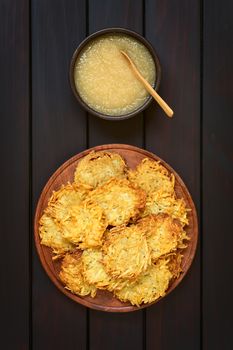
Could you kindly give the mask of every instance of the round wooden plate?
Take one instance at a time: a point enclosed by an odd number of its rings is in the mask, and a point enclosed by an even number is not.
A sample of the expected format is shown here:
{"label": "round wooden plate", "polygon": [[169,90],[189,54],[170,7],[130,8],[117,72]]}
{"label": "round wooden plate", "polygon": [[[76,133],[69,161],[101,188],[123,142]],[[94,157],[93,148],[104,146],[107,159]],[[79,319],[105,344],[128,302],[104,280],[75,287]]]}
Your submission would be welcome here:
{"label": "round wooden plate", "polygon": [[90,308],[110,312],[124,312],[135,311],[148,306],[154,303],[147,304],[143,304],[139,307],[133,306],[129,303],[125,303],[121,302],[115,298],[112,293],[105,291],[98,291],[96,297],[92,298],[88,296],[84,297],[80,297],[73,294],[65,288],[59,278],[59,274],[61,261],[53,261],[51,249],[40,244],[39,229],[39,220],[42,215],[43,211],[46,207],[49,199],[53,192],[59,189],[61,185],[67,183],[68,181],[73,182],[73,175],[78,162],[92,150],[106,150],[116,152],[123,156],[130,168],[134,169],[141,160],[146,157],[155,160],[160,160],[161,164],[174,174],[175,178],[175,191],[178,197],[183,197],[187,206],[192,210],[188,213],[189,223],[187,230],[190,240],[187,247],[184,251],[184,257],[182,263],[182,267],[183,271],[178,279],[172,280],[166,294],[167,296],[181,281],[189,269],[195,254],[198,236],[198,226],[196,210],[191,197],[185,185],[181,179],[172,168],[157,156],[147,151],[130,145],[116,144],[111,144],[94,147],[76,155],[64,163],[51,177],[44,188],[39,199],[36,210],[34,222],[34,234],[37,251],[41,262],[46,272],[52,281],[58,288],[61,291],[70,298],[77,302]]}

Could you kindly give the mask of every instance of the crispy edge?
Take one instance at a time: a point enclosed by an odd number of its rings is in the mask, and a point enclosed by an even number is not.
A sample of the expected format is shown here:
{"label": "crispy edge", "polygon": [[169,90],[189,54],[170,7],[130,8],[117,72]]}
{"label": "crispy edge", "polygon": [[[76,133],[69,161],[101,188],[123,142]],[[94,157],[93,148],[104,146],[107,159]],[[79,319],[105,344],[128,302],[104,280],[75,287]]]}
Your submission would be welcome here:
{"label": "crispy edge", "polygon": [[94,298],[96,294],[97,291],[95,286],[89,284],[85,279],[83,275],[82,268],[81,252],[76,252],[72,254],[67,253],[64,258],[61,265],[61,269],[59,275],[60,278],[66,289],[70,290],[72,293],[81,296],[85,296],[90,294],[92,298]]}
{"label": "crispy edge", "polygon": [[[77,183],[81,183],[86,184],[80,178],[80,174],[84,171],[85,171],[87,167],[91,165],[92,168],[93,164],[89,164],[89,163],[94,161],[97,159],[108,157],[113,161],[115,157],[121,162],[122,168],[122,176],[125,176],[127,171],[127,165],[124,159],[120,154],[116,152],[104,151],[97,151],[93,150],[83,158],[80,160],[75,170],[74,175],[74,182]],[[91,185],[85,184],[91,187],[92,189],[102,184],[97,182],[95,185]]]}
{"label": "crispy edge", "polygon": [[146,196],[147,198],[145,191],[136,185],[132,183],[129,180],[125,179],[115,179],[115,178],[108,181],[101,186],[91,192],[89,196],[98,202],[97,196],[101,196],[103,194],[108,193],[108,186],[110,189],[116,185],[120,187],[126,187],[131,191],[134,193],[135,202],[131,211],[128,216],[127,220],[119,223],[117,220],[112,221],[114,222],[109,222],[109,225],[115,226],[119,226],[123,224],[127,224],[130,221],[136,221],[145,207],[146,203]]}
{"label": "crispy edge", "polygon": [[177,279],[183,271],[182,266],[182,261],[184,256],[183,255],[179,249],[177,252],[172,253],[168,255],[168,266],[169,270],[172,274],[173,278]]}
{"label": "crispy edge", "polygon": [[167,179],[171,184],[171,186],[174,192],[175,181],[175,177],[174,174],[169,172],[161,163],[160,161],[153,160],[148,158],[144,158],[137,166],[135,169],[132,169],[128,170],[127,175],[128,179],[134,183],[141,187],[149,194],[150,190],[143,188],[142,184],[140,183],[139,178],[142,176],[146,177],[147,171],[148,170],[152,171],[152,173],[158,173],[163,174],[161,175],[167,178]]}
{"label": "crispy edge", "polygon": [[[91,248],[101,245],[102,241],[102,237],[107,227],[107,222],[102,209],[99,205],[91,200],[87,199],[77,206],[77,208],[82,209],[82,208],[87,209],[94,210],[96,207],[96,213],[98,213],[98,223],[99,221],[98,230],[94,223],[92,228],[87,231],[81,229],[78,236],[74,237],[70,232],[63,230],[63,237],[77,246],[82,249]],[[80,226],[81,222],[78,222],[78,213],[73,212],[70,218],[71,221],[76,220],[75,224]],[[63,229],[66,227],[72,225],[67,220],[63,225]],[[95,238],[93,234],[90,233],[95,233]]]}
{"label": "crispy edge", "polygon": [[[88,249],[83,252],[82,256],[83,266],[83,273],[87,281],[91,284],[95,285],[99,289],[111,291],[121,289],[128,282],[123,280],[114,278],[108,274],[103,263],[103,254],[101,249]],[[94,270],[92,264],[96,264],[97,271]],[[98,281],[98,276],[100,277]]]}
{"label": "crispy edge", "polygon": [[[157,215],[151,214],[143,218],[138,221],[138,225],[142,227],[146,231],[147,235],[148,246],[151,250],[151,257],[153,262],[166,255],[179,249],[183,249],[187,247],[187,244],[183,242],[190,239],[184,230],[182,225],[179,220],[173,218],[167,214],[162,213]],[[155,230],[158,226],[162,225],[168,221],[168,229],[170,226],[170,230],[168,233],[168,239],[170,234],[173,239],[173,246],[171,245],[168,251],[161,253],[161,255],[155,257],[153,254],[153,249],[150,243],[152,236],[156,234]]]}
{"label": "crispy edge", "polygon": [[[154,191],[149,194],[147,198],[145,209],[143,215],[145,216],[150,214],[154,214],[156,215],[162,213],[171,215],[174,219],[178,219],[184,227],[184,226],[189,225],[189,221],[187,215],[190,210],[191,212],[191,209],[187,208],[185,202],[183,198],[177,198],[176,193],[172,195],[168,193],[164,192],[160,190],[161,191]],[[157,206],[157,210],[153,209],[153,208],[156,204]]]}
{"label": "crispy edge", "polygon": [[[156,264],[152,264],[146,271],[139,275],[139,277],[134,281],[128,283],[125,287],[118,291],[114,291],[114,295],[123,302],[129,301],[132,305],[136,305],[138,308],[143,303],[150,303],[165,295],[169,285],[172,275],[167,265],[168,261],[167,259],[159,259]],[[163,276],[160,282],[163,282],[163,286],[161,286],[161,283],[158,283],[158,278],[160,278],[160,275],[163,271]],[[142,288],[147,288],[146,293]],[[150,293],[147,289],[151,288]],[[149,283],[149,288],[147,287]]]}
{"label": "crispy edge", "polygon": [[[106,238],[103,247],[102,247],[104,255],[103,259],[103,263],[108,273],[115,278],[119,278],[124,279],[133,280],[144,271],[146,270],[151,263],[151,258],[146,238],[146,234],[139,229],[136,225],[132,224],[131,226],[127,227],[126,225],[122,225],[118,227],[111,229]],[[141,251],[142,247],[145,251],[144,260],[139,265],[138,269],[133,272],[132,271],[127,273],[126,267],[119,270],[119,263],[116,267],[114,256],[110,256],[109,251],[113,245],[123,238],[123,235],[132,237],[133,228],[136,228],[139,238],[144,240],[140,241],[142,245],[138,251],[142,252]],[[129,249],[128,252],[129,254]]]}
{"label": "crispy edge", "polygon": [[[56,222],[49,214],[48,215],[46,209],[39,221],[39,232],[40,240],[41,238],[40,244],[44,245],[52,249],[54,256],[53,255],[53,260],[54,260],[61,257],[66,253],[72,251],[74,248],[73,244],[67,240],[62,237],[62,233],[61,233],[59,225]],[[45,217],[52,221],[53,224],[56,228],[58,236],[59,234],[58,240],[60,239],[61,242],[59,244],[51,240],[47,240],[49,239],[45,237],[47,231],[46,228],[46,224],[44,223]]]}

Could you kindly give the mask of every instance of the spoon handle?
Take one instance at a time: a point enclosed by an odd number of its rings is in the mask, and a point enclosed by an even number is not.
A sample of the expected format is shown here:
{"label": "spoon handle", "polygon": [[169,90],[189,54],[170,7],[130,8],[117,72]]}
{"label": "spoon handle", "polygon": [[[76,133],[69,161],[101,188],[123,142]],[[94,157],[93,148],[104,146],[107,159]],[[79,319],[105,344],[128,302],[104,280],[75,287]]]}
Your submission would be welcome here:
{"label": "spoon handle", "polygon": [[174,113],[173,111],[168,105],[160,96],[152,87],[144,78],[137,69],[133,62],[127,54],[123,51],[120,52],[126,57],[130,64],[135,74],[142,83],[146,89],[152,96],[157,102],[167,115],[167,116],[172,117]]}

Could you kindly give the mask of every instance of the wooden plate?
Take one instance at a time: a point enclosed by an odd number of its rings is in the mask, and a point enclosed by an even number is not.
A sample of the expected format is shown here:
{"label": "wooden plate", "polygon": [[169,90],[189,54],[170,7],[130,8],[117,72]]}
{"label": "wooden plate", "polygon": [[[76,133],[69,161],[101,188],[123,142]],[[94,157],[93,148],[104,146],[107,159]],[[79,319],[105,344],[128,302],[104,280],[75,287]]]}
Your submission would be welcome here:
{"label": "wooden plate", "polygon": [[[195,254],[198,236],[198,226],[196,210],[191,197],[185,185],[181,179],[172,168],[157,156],[147,151],[133,146],[120,144],[108,144],[110,145],[97,146],[78,154],[67,161],[52,175],[43,190],[38,202],[35,215],[34,224],[34,234],[37,251],[41,262],[46,272],[52,281],[58,288],[61,291],[70,298],[77,302],[90,308],[111,312],[126,312],[138,310],[142,308],[150,306],[152,304],[144,304],[139,307],[133,306],[129,303],[124,303],[114,298],[112,293],[105,291],[98,291],[96,297],[92,298],[88,296],[84,297],[80,297],[73,294],[69,291],[65,289],[59,278],[60,265],[61,261],[53,261],[51,249],[40,244],[40,240],[38,228],[39,226],[39,220],[44,210],[53,191],[59,189],[61,185],[67,183],[67,181],[73,182],[73,177],[74,171],[79,161],[92,150],[107,150],[116,152],[123,156],[130,168],[135,168],[140,161],[146,157],[156,160],[160,160],[162,165],[175,175],[176,183],[175,190],[178,197],[183,197],[187,206],[191,210],[188,214],[190,224],[187,228],[187,232],[190,238],[188,246],[184,251],[184,257],[182,263],[182,267],[183,271],[179,278],[171,282],[166,294],[170,293],[181,281],[189,269]],[[156,303],[161,298],[155,301]]]}

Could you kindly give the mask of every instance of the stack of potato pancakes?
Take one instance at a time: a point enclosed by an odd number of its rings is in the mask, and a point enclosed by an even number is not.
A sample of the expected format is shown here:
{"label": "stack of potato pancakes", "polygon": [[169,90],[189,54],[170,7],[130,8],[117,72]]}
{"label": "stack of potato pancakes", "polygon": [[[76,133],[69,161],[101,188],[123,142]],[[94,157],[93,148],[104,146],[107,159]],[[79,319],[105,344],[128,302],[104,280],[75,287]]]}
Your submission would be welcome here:
{"label": "stack of potato pancakes", "polygon": [[169,173],[167,169],[158,162],[147,158],[143,159],[134,170],[129,169],[125,161],[118,153],[100,151],[90,153],[79,161],[74,174],[74,182],[65,184],[57,191],[53,193],[41,218],[39,231],[42,244],[52,248],[54,259],[62,259],[60,277],[66,288],[76,295],[95,297],[98,289],[113,292],[116,298],[138,306],[142,303],[149,303],[157,299],[165,294],[171,280],[178,277],[181,272],[182,252],[186,245],[189,238],[184,230],[188,222],[187,214],[188,210],[183,199],[177,197],[174,189],[175,183],[175,176]]}

